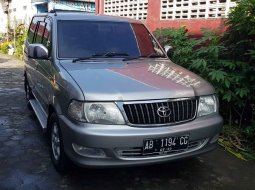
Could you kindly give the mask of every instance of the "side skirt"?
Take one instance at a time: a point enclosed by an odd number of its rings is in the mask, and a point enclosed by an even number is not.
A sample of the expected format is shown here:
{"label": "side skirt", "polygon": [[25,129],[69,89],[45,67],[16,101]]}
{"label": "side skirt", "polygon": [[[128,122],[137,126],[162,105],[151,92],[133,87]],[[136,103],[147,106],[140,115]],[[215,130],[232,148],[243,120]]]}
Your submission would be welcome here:
{"label": "side skirt", "polygon": [[43,109],[42,108],[39,102],[35,99],[30,99],[29,102],[33,109],[36,115],[43,130],[43,132],[46,132],[47,130],[47,115]]}

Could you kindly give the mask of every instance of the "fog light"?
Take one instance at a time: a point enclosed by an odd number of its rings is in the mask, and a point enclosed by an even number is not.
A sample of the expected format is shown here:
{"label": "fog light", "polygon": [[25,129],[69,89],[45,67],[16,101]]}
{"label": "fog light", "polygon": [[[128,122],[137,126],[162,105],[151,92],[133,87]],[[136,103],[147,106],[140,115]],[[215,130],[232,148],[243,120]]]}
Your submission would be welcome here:
{"label": "fog light", "polygon": [[101,158],[106,157],[105,153],[102,149],[96,148],[91,148],[78,145],[74,143],[72,145],[75,152],[80,155],[82,156],[89,157],[94,157]]}

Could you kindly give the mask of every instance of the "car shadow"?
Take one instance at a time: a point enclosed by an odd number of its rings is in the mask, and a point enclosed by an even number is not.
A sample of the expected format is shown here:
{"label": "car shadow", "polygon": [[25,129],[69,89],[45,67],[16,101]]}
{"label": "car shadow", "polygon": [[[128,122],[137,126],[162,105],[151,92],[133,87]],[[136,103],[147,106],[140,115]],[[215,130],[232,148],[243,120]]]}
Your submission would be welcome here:
{"label": "car shadow", "polygon": [[[61,177],[65,178],[66,183],[75,188],[88,187],[93,187],[92,189],[102,188],[114,190],[115,189],[122,189],[122,187],[126,187],[123,189],[130,189],[134,188],[143,189],[147,189],[148,186],[153,189],[157,189],[157,185],[161,184],[178,184],[180,188],[182,185],[186,187],[185,183],[192,183],[194,179],[198,179],[202,180],[208,177],[204,176],[204,174],[209,169],[200,161],[199,157],[193,157],[191,158],[169,162],[168,163],[152,165],[135,167],[118,168],[98,169],[94,169],[83,168],[73,165],[69,169],[67,174]],[[208,180],[210,180],[210,176]]]}

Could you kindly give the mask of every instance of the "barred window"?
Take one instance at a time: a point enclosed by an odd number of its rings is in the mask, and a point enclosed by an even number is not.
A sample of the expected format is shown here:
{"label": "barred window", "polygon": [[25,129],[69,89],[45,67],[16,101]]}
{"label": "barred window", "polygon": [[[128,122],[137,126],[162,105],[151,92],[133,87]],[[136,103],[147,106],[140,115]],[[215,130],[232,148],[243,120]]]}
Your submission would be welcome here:
{"label": "barred window", "polygon": [[105,0],[104,5],[104,13],[109,15],[122,16],[131,18],[139,20],[146,20],[147,16],[148,2],[148,0]]}
{"label": "barred window", "polygon": [[231,10],[233,8],[237,5],[236,4],[235,0],[161,0],[161,19],[164,20],[188,19],[197,19],[206,18],[204,19],[213,18],[226,18]]}

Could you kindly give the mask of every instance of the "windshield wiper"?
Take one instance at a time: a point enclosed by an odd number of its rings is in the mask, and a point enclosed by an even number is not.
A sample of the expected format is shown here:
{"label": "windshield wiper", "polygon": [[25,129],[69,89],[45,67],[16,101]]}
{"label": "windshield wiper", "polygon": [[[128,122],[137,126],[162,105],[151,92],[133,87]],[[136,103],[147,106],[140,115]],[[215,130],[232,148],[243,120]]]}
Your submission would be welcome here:
{"label": "windshield wiper", "polygon": [[72,62],[74,63],[78,61],[87,60],[93,58],[93,56],[89,56],[87,57],[82,57],[73,59]]}
{"label": "windshield wiper", "polygon": [[137,56],[124,58],[123,61],[128,61],[141,58],[165,58],[165,57],[159,54],[158,54],[152,53],[154,54],[150,54],[145,56]]}
{"label": "windshield wiper", "polygon": [[92,56],[95,57],[107,57],[122,56],[129,56],[129,54],[128,53],[118,52],[109,52],[105,53],[97,53]]}
{"label": "windshield wiper", "polygon": [[128,57],[123,59],[122,61],[128,61],[138,59],[142,57],[140,56],[137,56],[133,57]]}
{"label": "windshield wiper", "polygon": [[150,54],[144,57],[151,58],[165,58],[165,56],[159,54],[153,53],[151,54]]}
{"label": "windshield wiper", "polygon": [[107,58],[117,56],[130,56],[126,53],[124,53],[118,52],[120,53],[116,52],[108,52],[106,53],[97,53],[90,56],[77,58],[73,59],[72,63],[73,62],[74,63],[78,61],[88,60],[92,58]]}

